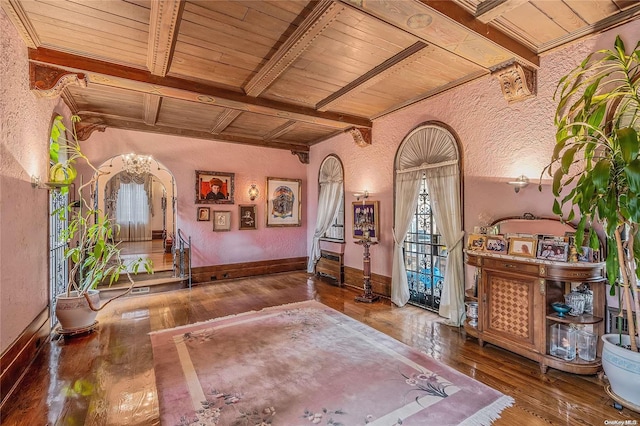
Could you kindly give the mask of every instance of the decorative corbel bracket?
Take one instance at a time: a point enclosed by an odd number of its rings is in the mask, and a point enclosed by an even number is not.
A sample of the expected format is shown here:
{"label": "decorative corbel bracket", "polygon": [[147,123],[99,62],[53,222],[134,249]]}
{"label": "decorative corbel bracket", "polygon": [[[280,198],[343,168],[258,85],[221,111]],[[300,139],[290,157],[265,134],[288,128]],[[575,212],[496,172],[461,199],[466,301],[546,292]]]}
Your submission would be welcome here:
{"label": "decorative corbel bracket", "polygon": [[368,146],[372,144],[372,132],[370,128],[360,127],[355,127],[348,130],[355,142],[358,146],[363,147]]}
{"label": "decorative corbel bracket", "polygon": [[512,61],[498,65],[491,69],[491,74],[497,78],[501,86],[503,95],[509,103],[518,102],[536,95],[537,87],[537,75],[535,69],[521,64],[516,61]]}
{"label": "decorative corbel bracket", "polygon": [[87,87],[87,81],[84,73],[78,73],[30,62],[29,64],[30,70],[30,88],[37,96],[47,98],[57,98],[67,86],[74,85],[81,87]]}
{"label": "decorative corbel bracket", "polygon": [[102,120],[98,119],[93,119],[89,118],[75,123],[75,129],[77,137],[79,141],[84,141],[88,139],[94,131],[104,132],[106,130],[107,126]]}
{"label": "decorative corbel bracket", "polygon": [[297,155],[299,160],[302,164],[309,164],[309,152],[307,151],[299,151],[291,150],[291,152],[293,155]]}

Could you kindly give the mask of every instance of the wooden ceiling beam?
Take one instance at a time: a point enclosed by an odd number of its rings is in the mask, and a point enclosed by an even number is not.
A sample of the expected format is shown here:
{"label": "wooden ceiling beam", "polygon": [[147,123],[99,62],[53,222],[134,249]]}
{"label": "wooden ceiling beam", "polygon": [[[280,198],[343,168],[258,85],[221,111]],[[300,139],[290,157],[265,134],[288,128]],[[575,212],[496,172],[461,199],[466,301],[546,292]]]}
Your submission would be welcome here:
{"label": "wooden ceiling beam", "polygon": [[236,110],[226,109],[220,116],[216,121],[211,129],[211,133],[215,135],[222,133],[237,117],[241,115],[241,111]]}
{"label": "wooden ceiling beam", "polygon": [[346,98],[355,94],[399,72],[406,66],[416,61],[425,53],[423,49],[427,47],[426,43],[419,41],[411,46],[390,58],[336,92],[321,101],[316,105],[316,109],[320,111],[325,111],[335,104]]}
{"label": "wooden ceiling beam", "polygon": [[371,127],[372,123],[367,118],[338,113],[325,112],[302,106],[266,99],[256,98],[230,90],[172,77],[163,77],[152,75],[149,71],[123,66],[43,48],[29,49],[29,60],[33,63],[59,67],[76,72],[85,73],[89,82],[93,84],[145,93],[238,110],[325,126],[331,128],[343,129],[354,126]]}
{"label": "wooden ceiling beam", "polygon": [[144,120],[145,124],[150,125],[155,125],[157,120],[160,109],[162,98],[159,96],[151,94],[145,94],[143,103],[144,111]]}
{"label": "wooden ceiling beam", "polygon": [[134,120],[129,118],[110,115],[97,114],[92,112],[84,111],[80,111],[78,115],[83,119],[79,122],[86,127],[90,127],[92,131],[97,130],[102,131],[107,127],[129,130],[134,130],[158,134],[162,134],[216,141],[270,148],[287,150],[301,152],[309,152],[309,146],[303,143],[299,144],[288,142],[282,142],[266,141],[262,139],[245,137],[234,135],[222,135],[224,134],[213,135],[207,131],[200,131],[182,128],[160,125],[149,126],[140,120]]}
{"label": "wooden ceiling beam", "polygon": [[152,75],[165,76],[169,68],[173,55],[178,33],[178,29],[184,7],[184,0],[164,0],[160,1],[152,1],[151,6],[148,43],[147,66]]}
{"label": "wooden ceiling beam", "polygon": [[344,6],[334,2],[333,0],[321,0],[307,17],[269,60],[245,86],[245,93],[251,96],[258,96],[272,84],[311,44],[336,18],[345,8]]}
{"label": "wooden ceiling beam", "polygon": [[485,24],[499,17],[505,13],[518,7],[523,4],[528,2],[528,0],[485,0],[478,5],[475,14],[475,18]]}
{"label": "wooden ceiling beam", "polygon": [[285,134],[293,129],[297,123],[296,121],[291,120],[278,127],[263,137],[264,140],[271,140],[276,139],[284,134]]}

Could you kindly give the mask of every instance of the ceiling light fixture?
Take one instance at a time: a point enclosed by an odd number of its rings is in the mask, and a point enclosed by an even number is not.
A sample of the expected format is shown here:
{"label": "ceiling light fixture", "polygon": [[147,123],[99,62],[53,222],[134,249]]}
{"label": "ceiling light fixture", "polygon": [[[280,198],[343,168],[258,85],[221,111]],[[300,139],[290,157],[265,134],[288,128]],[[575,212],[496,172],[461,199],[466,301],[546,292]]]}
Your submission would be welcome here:
{"label": "ceiling light fixture", "polygon": [[151,155],[139,155],[131,153],[122,156],[123,165],[123,169],[128,173],[134,175],[141,175],[145,174],[150,173],[150,167],[152,159]]}

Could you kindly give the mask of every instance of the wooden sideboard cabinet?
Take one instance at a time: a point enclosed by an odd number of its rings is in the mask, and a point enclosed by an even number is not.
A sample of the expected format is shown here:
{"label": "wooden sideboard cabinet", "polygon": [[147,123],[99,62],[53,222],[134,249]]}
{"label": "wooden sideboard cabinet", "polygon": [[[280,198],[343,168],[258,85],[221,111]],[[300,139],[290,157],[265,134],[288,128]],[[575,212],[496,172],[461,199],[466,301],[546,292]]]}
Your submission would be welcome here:
{"label": "wooden sideboard cabinet", "polygon": [[321,256],[316,265],[316,275],[327,277],[336,280],[339,287],[344,283],[344,273],[343,256],[342,254],[325,250],[321,250]]}
{"label": "wooden sideboard cabinet", "polygon": [[[543,373],[550,367],[576,374],[597,374],[601,369],[601,354],[602,344],[599,338],[604,332],[604,323],[606,299],[605,263],[576,263],[554,262],[530,258],[492,254],[484,252],[466,251],[466,263],[479,269],[477,295],[467,292],[467,299],[478,301],[478,325],[474,327],[466,320],[464,326],[467,333],[477,338],[481,346],[487,342],[516,353],[538,362]],[[595,361],[585,361],[577,357],[570,362],[550,354],[550,343],[551,327],[557,324],[583,326],[598,336],[597,355]],[[564,294],[571,292],[571,283],[586,283],[593,292],[593,314],[559,317],[551,307],[552,302],[564,302]]]}

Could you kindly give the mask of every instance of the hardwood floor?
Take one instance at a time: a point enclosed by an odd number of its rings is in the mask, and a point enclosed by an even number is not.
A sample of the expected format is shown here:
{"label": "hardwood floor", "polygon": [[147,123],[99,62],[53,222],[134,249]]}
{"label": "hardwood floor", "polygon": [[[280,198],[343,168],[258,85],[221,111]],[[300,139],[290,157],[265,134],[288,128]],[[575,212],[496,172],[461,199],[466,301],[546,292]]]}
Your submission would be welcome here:
{"label": "hardwood floor", "polygon": [[3,407],[0,417],[2,425],[159,425],[158,405],[149,332],[276,305],[314,299],[424,352],[438,360],[514,398],[517,404],[503,412],[496,425],[588,425],[625,424],[624,420],[637,420],[640,415],[627,410],[617,411],[603,389],[603,383],[595,376],[582,377],[550,369],[546,375],[541,374],[536,363],[491,345],[480,348],[475,339],[466,336],[463,330],[444,325],[436,315],[411,306],[396,308],[387,299],[371,304],[356,303],[353,298],[359,294],[348,288],[339,288],[302,272],[294,272],[200,285],[191,289],[128,298],[115,301],[98,314],[99,329],[89,335],[55,339],[45,346],[17,390]]}

